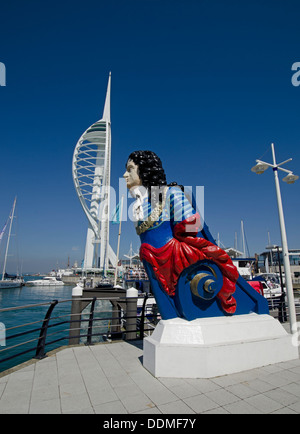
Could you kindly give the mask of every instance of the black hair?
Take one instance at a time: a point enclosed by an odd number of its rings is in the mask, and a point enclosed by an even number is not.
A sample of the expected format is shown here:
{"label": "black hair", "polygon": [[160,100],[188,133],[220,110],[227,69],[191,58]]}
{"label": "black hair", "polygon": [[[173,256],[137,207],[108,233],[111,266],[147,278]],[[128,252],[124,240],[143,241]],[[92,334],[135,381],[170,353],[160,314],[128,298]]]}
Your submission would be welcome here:
{"label": "black hair", "polygon": [[160,159],[154,152],[150,151],[134,151],[129,155],[128,160],[132,160],[138,167],[138,173],[141,180],[143,186],[149,189],[150,192],[152,186],[160,186],[167,185],[166,176]]}
{"label": "black hair", "polygon": [[130,154],[127,161],[126,166],[129,160],[133,161],[138,167],[138,174],[141,180],[143,186],[148,189],[149,199],[151,205],[155,205],[156,201],[162,202],[162,196],[161,191],[158,191],[158,196],[156,196],[156,189],[151,189],[151,187],[160,187],[168,185],[169,186],[176,186],[184,192],[184,187],[174,182],[167,184],[165,172],[162,166],[162,163],[159,157],[152,151],[145,150],[147,151],[138,150],[140,151],[135,151]]}

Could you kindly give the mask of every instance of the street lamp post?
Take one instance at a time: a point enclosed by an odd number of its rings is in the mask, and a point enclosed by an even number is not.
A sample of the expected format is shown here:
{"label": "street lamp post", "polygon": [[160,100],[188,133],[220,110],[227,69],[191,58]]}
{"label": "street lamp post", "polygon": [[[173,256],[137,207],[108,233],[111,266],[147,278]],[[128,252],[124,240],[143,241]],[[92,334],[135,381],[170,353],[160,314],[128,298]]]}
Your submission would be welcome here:
{"label": "street lamp post", "polygon": [[283,210],[280,188],[278,174],[278,169],[289,174],[282,179],[289,184],[293,183],[300,177],[292,173],[294,172],[281,168],[282,165],[292,160],[291,158],[281,163],[277,164],[275,155],[274,144],[271,144],[273,160],[273,165],[256,159],[257,164],[251,169],[254,173],[261,174],[270,167],[272,167],[274,174],[278,208],[280,228],[282,244],[283,260],[284,264],[286,288],[287,297],[289,310],[290,330],[292,334],[297,333],[297,324],[293,290],[291,275],[289,256],[286,232]]}

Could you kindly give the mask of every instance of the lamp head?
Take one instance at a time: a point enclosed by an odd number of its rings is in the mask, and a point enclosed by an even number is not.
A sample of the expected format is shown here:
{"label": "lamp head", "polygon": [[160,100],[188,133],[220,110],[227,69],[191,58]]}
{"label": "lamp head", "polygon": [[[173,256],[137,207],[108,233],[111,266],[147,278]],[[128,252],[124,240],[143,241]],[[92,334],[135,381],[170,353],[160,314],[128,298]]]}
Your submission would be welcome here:
{"label": "lamp head", "polygon": [[292,172],[287,175],[287,176],[282,179],[283,181],[289,184],[293,184],[295,181],[299,179],[299,176],[295,175]]}
{"label": "lamp head", "polygon": [[257,174],[261,174],[265,172],[268,168],[269,166],[266,164],[262,162],[258,162],[255,166],[251,168],[251,171]]}

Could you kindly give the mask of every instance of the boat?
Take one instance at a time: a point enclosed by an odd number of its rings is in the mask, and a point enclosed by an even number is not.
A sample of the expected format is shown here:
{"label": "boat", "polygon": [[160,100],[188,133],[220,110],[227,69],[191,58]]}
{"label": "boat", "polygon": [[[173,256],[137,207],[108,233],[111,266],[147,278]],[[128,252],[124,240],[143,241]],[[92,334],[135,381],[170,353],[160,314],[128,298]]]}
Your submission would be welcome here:
{"label": "boat", "polygon": [[145,270],[142,266],[139,267],[127,268],[124,270],[123,277],[123,284],[126,290],[127,289],[133,287],[137,289],[141,292],[145,292],[146,293],[150,292],[150,282]]}
{"label": "boat", "polygon": [[236,267],[240,275],[246,280],[250,280],[253,278],[254,274],[255,264],[256,258],[246,257],[239,257],[235,258],[231,258],[233,263]]}
{"label": "boat", "polygon": [[24,286],[24,281],[22,277],[15,276],[17,277],[13,278],[5,278],[0,280],[0,289],[4,289],[17,288]]}
{"label": "boat", "polygon": [[10,241],[11,233],[12,226],[15,212],[16,202],[17,198],[15,197],[12,209],[9,216],[8,220],[4,226],[0,234],[0,243],[3,237],[9,220],[10,220],[9,225],[9,229],[6,246],[4,261],[2,275],[2,277],[0,281],[0,289],[5,289],[22,287],[24,285],[24,281],[22,276],[14,275],[8,275],[6,272],[7,259],[8,255]]}
{"label": "boat", "polygon": [[[254,276],[252,280],[248,281],[249,284],[254,287],[256,285],[258,285],[254,282],[258,282],[262,291],[262,296],[263,294],[265,298],[269,298],[280,297],[282,294],[282,289],[279,278],[275,273],[260,273],[255,276]],[[283,292],[285,293],[285,288],[283,288]]]}
{"label": "boat", "polygon": [[[155,310],[157,306],[156,305],[156,301],[153,295],[148,293],[138,293],[137,304],[137,311],[138,315],[140,315],[144,306],[144,302],[145,304],[145,315],[149,315],[151,312],[153,315],[153,309]],[[145,303],[145,298],[147,295],[146,301]]]}
{"label": "boat", "polygon": [[[282,294],[282,290],[279,278],[276,274],[270,273],[262,273],[256,274],[255,271],[256,258],[247,257],[234,257],[232,254],[231,258],[233,263],[236,267],[239,273],[247,282],[251,286],[259,293],[267,299],[269,299],[268,301],[275,298],[280,298]],[[235,249],[226,249],[232,251]]]}
{"label": "boat", "polygon": [[25,284],[27,286],[63,286],[64,284],[64,282],[60,280],[53,276],[46,276],[42,278],[44,279],[39,279],[27,281]]}
{"label": "boat", "polygon": [[113,279],[109,279],[108,277],[103,277],[103,278],[94,283],[93,289],[114,289]]}

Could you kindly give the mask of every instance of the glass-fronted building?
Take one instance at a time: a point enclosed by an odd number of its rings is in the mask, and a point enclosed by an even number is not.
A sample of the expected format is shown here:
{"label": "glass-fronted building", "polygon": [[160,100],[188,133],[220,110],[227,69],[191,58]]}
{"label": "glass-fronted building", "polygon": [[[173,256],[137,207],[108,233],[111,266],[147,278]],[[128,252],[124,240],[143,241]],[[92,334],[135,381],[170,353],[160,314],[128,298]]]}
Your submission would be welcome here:
{"label": "glass-fronted building", "polygon": [[[277,273],[279,272],[279,266],[281,265],[282,272],[284,273],[283,260],[283,255],[281,247],[277,248],[266,251],[258,255],[258,268],[260,272],[264,272]],[[293,283],[300,283],[300,249],[289,249],[289,255],[291,270],[292,279]]]}

